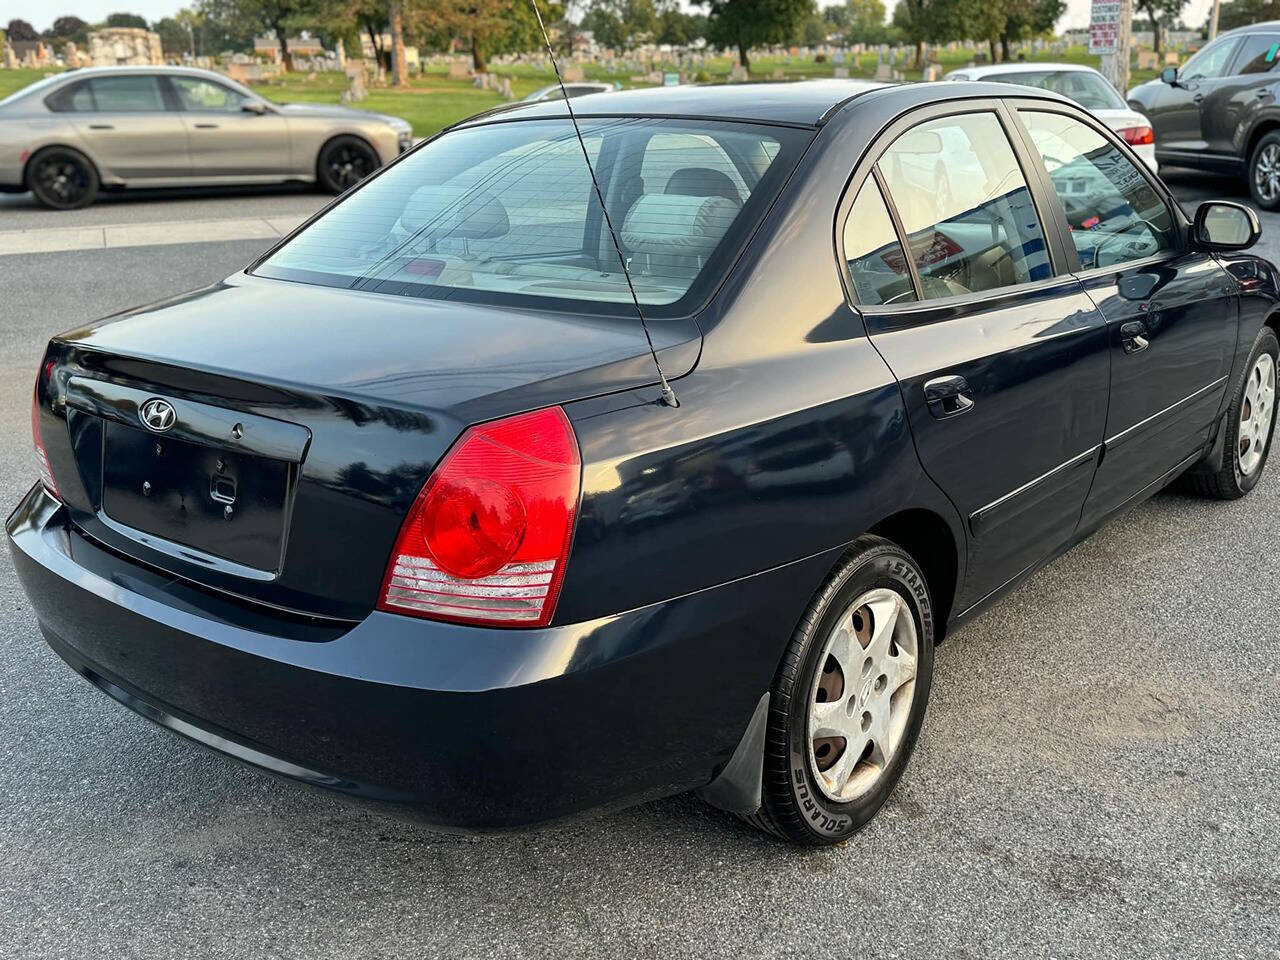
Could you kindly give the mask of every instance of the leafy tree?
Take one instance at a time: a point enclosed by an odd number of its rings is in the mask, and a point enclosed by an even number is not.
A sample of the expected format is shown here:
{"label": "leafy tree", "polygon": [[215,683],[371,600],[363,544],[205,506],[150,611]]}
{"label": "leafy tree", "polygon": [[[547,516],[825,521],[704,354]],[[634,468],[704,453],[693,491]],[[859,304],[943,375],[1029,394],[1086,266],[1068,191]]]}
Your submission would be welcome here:
{"label": "leafy tree", "polygon": [[156,22],[153,29],[160,37],[163,52],[168,55],[179,55],[185,52],[191,52],[192,46],[192,38],[188,33],[187,28],[174,17],[165,17]]}
{"label": "leafy tree", "polygon": [[1012,44],[1026,41],[1051,32],[1066,9],[1065,0],[1004,0],[1005,24],[1000,34],[1002,59],[1010,59]]}
{"label": "leafy tree", "polygon": [[708,8],[707,40],[715,46],[736,47],[742,67],[749,70],[749,51],[754,46],[788,42],[796,33],[805,19],[815,11],[814,0],[697,0]]}
{"label": "leafy tree", "polygon": [[108,15],[105,22],[107,27],[118,28],[131,28],[148,29],[148,22],[142,17],[135,14],[124,12],[116,12]]}
{"label": "leafy tree", "polygon": [[1153,48],[1156,54],[1162,54],[1164,33],[1175,24],[1185,7],[1186,0],[1135,0],[1134,7],[1135,16],[1146,15],[1151,27],[1153,36]]}
{"label": "leafy tree", "polygon": [[61,16],[54,20],[52,27],[44,35],[45,39],[51,43],[64,44],[69,41],[74,42],[79,46],[87,46],[88,42],[87,34],[90,26],[87,22],[76,16]]}
{"label": "leafy tree", "polygon": [[924,44],[950,41],[960,32],[968,34],[968,29],[960,29],[957,23],[959,11],[956,0],[899,0],[893,11],[893,25],[898,29],[905,40],[915,45],[915,62],[921,65],[924,54]]}
{"label": "leafy tree", "polygon": [[1220,9],[1219,29],[1224,32],[1238,27],[1266,21],[1280,19],[1280,0],[1229,0],[1229,2],[1223,2]]}
{"label": "leafy tree", "polygon": [[583,29],[592,31],[597,42],[606,47],[617,50],[629,50],[640,43],[647,42],[660,32],[660,14],[652,0],[593,0],[582,20]]}
{"label": "leafy tree", "polygon": [[286,71],[293,71],[293,59],[288,47],[288,31],[310,26],[317,16],[318,4],[312,0],[197,0],[197,10],[220,27],[221,31],[237,40],[236,46],[252,45],[254,32],[262,31],[275,36],[281,53],[281,61]]}
{"label": "leafy tree", "polygon": [[[415,29],[423,32],[441,46],[441,40],[456,39],[470,50],[476,73],[486,73],[488,57],[500,53],[536,50],[543,45],[542,35],[528,0],[422,0],[411,13]],[[539,7],[548,26],[564,18],[564,8],[559,2],[540,2]]]}
{"label": "leafy tree", "polygon": [[837,14],[833,21],[844,34],[846,42],[879,43],[887,41],[886,10],[883,0],[847,0],[846,4],[827,8],[823,15]]}
{"label": "leafy tree", "polygon": [[815,12],[804,19],[798,32],[798,38],[801,45],[809,47],[819,46],[824,43],[829,32],[827,23],[824,18]]}
{"label": "leafy tree", "polygon": [[29,42],[39,40],[39,35],[29,22],[21,19],[11,19],[8,23],[6,29],[7,38],[11,42]]}

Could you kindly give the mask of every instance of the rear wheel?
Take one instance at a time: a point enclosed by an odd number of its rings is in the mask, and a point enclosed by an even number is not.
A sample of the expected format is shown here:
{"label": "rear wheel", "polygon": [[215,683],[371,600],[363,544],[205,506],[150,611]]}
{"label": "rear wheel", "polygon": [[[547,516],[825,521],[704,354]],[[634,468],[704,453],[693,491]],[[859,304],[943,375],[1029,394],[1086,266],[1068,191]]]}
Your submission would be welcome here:
{"label": "rear wheel", "polygon": [[36,153],[29,162],[26,175],[26,185],[41,204],[51,209],[70,210],[84,207],[93,202],[100,187],[99,176],[93,164],[84,155],[73,149],[65,147],[48,147]]}
{"label": "rear wheel", "polygon": [[1256,145],[1249,159],[1248,174],[1249,185],[1252,197],[1255,203],[1264,209],[1273,211],[1280,209],[1280,132],[1270,132],[1263,136]]}
{"label": "rear wheel", "polygon": [[380,164],[379,156],[368,143],[355,136],[338,136],[325,144],[318,157],[317,174],[321,186],[331,193],[340,194],[354,186],[377,169]]}
{"label": "rear wheel", "polygon": [[931,682],[935,633],[926,579],[912,558],[897,546],[878,537],[864,536],[848,551],[812,601],[785,654],[772,687],[764,763],[762,810],[746,819],[765,830],[802,845],[824,845],[840,842],[864,826],[884,803],[904,771],[919,734]]}
{"label": "rear wheel", "polygon": [[1237,384],[1228,411],[1221,457],[1213,462],[1201,465],[1184,476],[1182,486],[1194,493],[1218,499],[1236,499],[1245,495],[1258,483],[1268,458],[1276,420],[1277,378],[1280,359],[1280,342],[1270,327],[1263,327],[1257,336],[1242,376]]}

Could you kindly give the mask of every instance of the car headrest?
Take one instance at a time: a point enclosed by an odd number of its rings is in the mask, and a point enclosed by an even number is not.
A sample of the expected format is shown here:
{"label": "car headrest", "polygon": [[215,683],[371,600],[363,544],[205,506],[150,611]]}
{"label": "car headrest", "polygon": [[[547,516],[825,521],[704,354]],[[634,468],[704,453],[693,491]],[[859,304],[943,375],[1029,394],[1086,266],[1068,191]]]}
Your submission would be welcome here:
{"label": "car headrest", "polygon": [[667,194],[675,194],[693,196],[720,196],[740,206],[741,198],[731,178],[723,172],[711,168],[699,167],[687,167],[676,170],[669,179],[664,191]]}
{"label": "car headrest", "polygon": [[455,186],[426,185],[414,190],[400,215],[400,226],[411,233],[421,232],[429,236],[471,240],[492,239],[503,236],[509,231],[510,226],[506,208],[499,199],[487,191]]}
{"label": "car headrest", "polygon": [[634,253],[705,256],[715,248],[739,212],[739,205],[719,196],[694,196],[674,194],[645,194],[638,198],[627,213],[622,230],[621,242]]}

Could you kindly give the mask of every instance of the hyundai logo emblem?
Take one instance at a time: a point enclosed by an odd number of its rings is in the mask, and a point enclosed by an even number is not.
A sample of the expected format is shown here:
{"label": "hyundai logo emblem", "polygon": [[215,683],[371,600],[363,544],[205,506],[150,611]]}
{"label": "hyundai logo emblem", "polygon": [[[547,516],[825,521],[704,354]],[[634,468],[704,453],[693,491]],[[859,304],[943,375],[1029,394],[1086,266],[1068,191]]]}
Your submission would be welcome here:
{"label": "hyundai logo emblem", "polygon": [[176,423],[176,413],[174,407],[166,400],[159,398],[151,398],[144,402],[139,409],[139,419],[146,428],[156,433],[168,431]]}

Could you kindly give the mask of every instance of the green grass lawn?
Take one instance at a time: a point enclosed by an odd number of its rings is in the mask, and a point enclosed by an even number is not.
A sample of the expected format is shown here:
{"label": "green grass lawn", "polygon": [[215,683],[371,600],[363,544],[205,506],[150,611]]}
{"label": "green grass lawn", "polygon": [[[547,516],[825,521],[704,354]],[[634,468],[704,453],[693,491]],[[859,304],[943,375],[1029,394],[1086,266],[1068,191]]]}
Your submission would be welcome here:
{"label": "green grass lawn", "polygon": [[[408,88],[374,87],[358,107],[402,117],[412,123],[417,136],[428,136],[448,125],[503,102],[497,92],[476,90],[467,79],[450,79],[442,65],[413,78]],[[285,78],[254,85],[265,96],[281,102],[337,103],[347,83],[340,73],[323,73],[310,80],[305,74],[295,73]],[[780,73],[784,80],[834,76],[835,65],[829,62],[819,63],[811,59],[758,56],[751,61],[751,78],[757,80],[770,80]],[[509,77],[517,99],[555,80],[550,67],[493,65],[494,74]],[[53,71],[45,69],[0,70],[0,97],[4,97]],[[611,72],[601,65],[591,64],[584,69],[588,79],[618,81],[625,87],[636,86],[629,75]],[[968,51],[940,51],[939,60],[943,73],[963,66],[973,58]],[[868,78],[874,75],[877,58],[872,52],[847,65],[852,77]],[[713,82],[726,80],[733,68],[730,58],[712,58],[704,68]],[[1060,60],[1096,66],[1098,59],[1081,46],[1070,48]],[[1131,82],[1135,84],[1153,78],[1155,71],[1131,71]],[[907,80],[919,79],[919,73],[907,74]],[[1056,59],[1044,54],[1031,59]]]}

